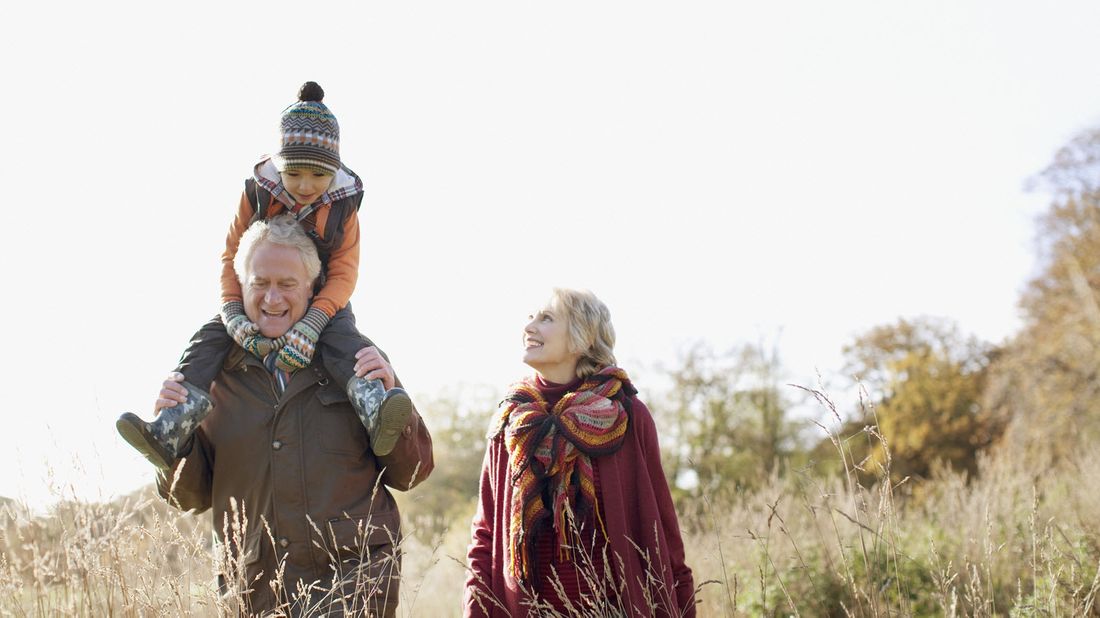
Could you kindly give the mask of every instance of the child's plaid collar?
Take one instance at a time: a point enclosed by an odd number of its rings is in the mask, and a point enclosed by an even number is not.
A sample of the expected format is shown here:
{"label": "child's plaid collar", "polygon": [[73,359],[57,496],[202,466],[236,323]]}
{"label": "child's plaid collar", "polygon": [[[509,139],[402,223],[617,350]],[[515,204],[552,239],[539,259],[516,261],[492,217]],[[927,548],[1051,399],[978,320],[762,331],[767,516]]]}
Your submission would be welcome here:
{"label": "child's plaid collar", "polygon": [[[320,199],[309,210],[313,210],[330,205],[334,202],[361,193],[363,189],[363,184],[359,177],[345,167],[341,167],[335,176],[329,190],[323,193]],[[269,157],[265,157],[254,167],[254,180],[290,211],[296,205],[294,200],[288,193],[283,185],[278,171]]]}

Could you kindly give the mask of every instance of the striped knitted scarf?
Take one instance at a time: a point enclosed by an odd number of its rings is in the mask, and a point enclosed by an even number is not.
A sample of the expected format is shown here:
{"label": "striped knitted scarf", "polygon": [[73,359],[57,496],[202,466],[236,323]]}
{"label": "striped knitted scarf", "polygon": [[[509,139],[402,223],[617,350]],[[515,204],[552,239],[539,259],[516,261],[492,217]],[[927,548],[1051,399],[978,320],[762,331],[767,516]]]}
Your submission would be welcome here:
{"label": "striped knitted scarf", "polygon": [[[568,393],[550,410],[547,403],[531,380],[516,384],[502,402],[493,437],[503,435],[509,458],[509,472],[513,487],[510,515],[511,568],[513,575],[522,581],[529,581],[532,575],[533,540],[536,531],[550,523],[555,529],[559,551],[568,547],[569,531],[574,528],[567,519],[567,513],[578,513],[591,508],[599,519],[592,458],[616,452],[623,443],[630,418],[623,402],[637,392],[623,369],[608,367],[584,380],[576,390]],[[545,491],[551,508],[547,508],[543,498]]]}

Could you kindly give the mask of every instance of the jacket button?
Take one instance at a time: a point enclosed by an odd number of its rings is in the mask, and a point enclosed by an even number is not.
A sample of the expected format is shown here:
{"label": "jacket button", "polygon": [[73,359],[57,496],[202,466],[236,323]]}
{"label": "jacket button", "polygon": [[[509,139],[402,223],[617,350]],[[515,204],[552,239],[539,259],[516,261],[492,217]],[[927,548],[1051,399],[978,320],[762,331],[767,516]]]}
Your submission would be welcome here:
{"label": "jacket button", "polygon": [[274,440],[272,444],[272,448],[275,450],[279,450],[282,448],[283,444],[280,440]]}
{"label": "jacket button", "polygon": [[289,544],[289,540],[285,537],[281,537],[280,539],[279,537],[278,543],[281,548],[287,548]]}

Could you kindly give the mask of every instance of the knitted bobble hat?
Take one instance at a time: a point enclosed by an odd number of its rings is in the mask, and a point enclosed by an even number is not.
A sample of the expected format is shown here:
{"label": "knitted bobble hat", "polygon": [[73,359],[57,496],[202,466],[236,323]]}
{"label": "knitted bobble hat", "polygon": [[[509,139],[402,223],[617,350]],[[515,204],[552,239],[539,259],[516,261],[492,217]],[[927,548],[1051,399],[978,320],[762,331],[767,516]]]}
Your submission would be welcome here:
{"label": "knitted bobble hat", "polygon": [[279,172],[294,168],[312,169],[335,174],[340,167],[339,146],[339,128],[336,118],[323,103],[324,91],[317,83],[310,81],[302,85],[298,94],[298,101],[283,110],[280,120],[280,130],[281,148],[272,158]]}

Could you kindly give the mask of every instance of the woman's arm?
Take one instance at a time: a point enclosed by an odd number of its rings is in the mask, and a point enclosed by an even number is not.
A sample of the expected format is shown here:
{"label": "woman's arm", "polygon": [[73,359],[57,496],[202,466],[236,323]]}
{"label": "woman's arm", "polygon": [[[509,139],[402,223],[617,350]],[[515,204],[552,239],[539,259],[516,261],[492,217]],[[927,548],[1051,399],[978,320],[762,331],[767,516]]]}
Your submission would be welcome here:
{"label": "woman's arm", "polygon": [[468,547],[468,576],[465,586],[463,604],[463,614],[465,618],[488,618],[494,605],[492,588],[493,550],[493,523],[496,518],[496,507],[494,493],[494,480],[492,472],[492,457],[495,445],[499,447],[499,441],[489,440],[483,462],[479,488],[479,498],[476,512],[471,525],[471,541]]}
{"label": "woman's arm", "polygon": [[675,588],[675,599],[681,616],[687,618],[695,616],[695,586],[692,572],[685,562],[685,552],[675,507],[660,458],[660,450],[655,424],[647,407],[636,398],[633,403],[635,418],[640,426],[646,463],[665,537],[669,545],[669,557]]}

